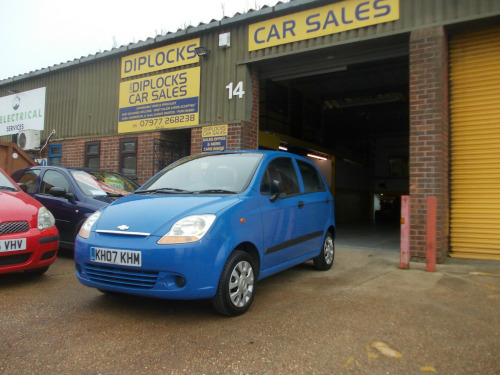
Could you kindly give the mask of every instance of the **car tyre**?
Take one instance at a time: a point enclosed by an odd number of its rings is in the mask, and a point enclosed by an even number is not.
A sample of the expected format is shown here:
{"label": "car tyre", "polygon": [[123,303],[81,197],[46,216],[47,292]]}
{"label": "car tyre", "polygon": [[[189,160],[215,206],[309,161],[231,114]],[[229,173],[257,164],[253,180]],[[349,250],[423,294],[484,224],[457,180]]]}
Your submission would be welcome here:
{"label": "car tyre", "polygon": [[222,270],[217,291],[215,296],[212,301],[213,306],[218,313],[228,316],[235,316],[243,314],[249,309],[254,297],[256,289],[256,271],[255,262],[249,254],[241,250],[235,250],[229,257]]}
{"label": "car tyre", "polygon": [[314,259],[314,265],[316,269],[324,271],[329,270],[332,266],[334,261],[335,251],[334,241],[332,233],[328,231],[325,236],[320,254],[317,258]]}

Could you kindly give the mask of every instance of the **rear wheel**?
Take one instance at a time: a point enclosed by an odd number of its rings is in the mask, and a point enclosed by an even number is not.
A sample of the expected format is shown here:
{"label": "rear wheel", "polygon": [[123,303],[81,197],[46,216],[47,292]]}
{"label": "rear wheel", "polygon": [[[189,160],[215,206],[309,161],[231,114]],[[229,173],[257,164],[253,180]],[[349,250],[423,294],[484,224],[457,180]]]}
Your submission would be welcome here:
{"label": "rear wheel", "polygon": [[314,265],[316,269],[321,270],[327,270],[331,268],[333,264],[334,260],[335,250],[333,236],[329,230],[326,234],[322,245],[322,249],[320,255],[314,259]]}
{"label": "rear wheel", "polygon": [[231,316],[236,316],[242,314],[248,310],[254,298],[256,283],[255,264],[251,256],[246,252],[239,250],[235,250],[228,259],[222,271],[217,291],[212,303],[217,312],[224,315]]}

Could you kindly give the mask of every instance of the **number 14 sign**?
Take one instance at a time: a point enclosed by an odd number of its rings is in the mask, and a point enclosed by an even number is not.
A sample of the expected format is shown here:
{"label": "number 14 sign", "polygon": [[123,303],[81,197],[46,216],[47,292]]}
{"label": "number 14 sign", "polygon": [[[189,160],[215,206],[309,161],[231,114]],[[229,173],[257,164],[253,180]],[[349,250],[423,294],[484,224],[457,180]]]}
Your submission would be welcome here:
{"label": "number 14 sign", "polygon": [[[229,83],[226,87],[227,90],[228,88],[229,93],[228,98],[229,100],[233,99],[234,96],[236,96],[240,99],[242,98],[245,93],[244,89],[243,88],[243,81],[241,81],[237,83],[235,87],[233,82]],[[234,86],[234,90],[233,88]]]}

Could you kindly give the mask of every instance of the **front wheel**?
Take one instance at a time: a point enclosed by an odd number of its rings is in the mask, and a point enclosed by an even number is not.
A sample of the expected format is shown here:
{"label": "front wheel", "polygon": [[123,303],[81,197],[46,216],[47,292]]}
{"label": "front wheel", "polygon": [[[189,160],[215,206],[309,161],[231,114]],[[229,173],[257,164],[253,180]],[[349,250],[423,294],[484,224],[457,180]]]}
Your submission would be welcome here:
{"label": "front wheel", "polygon": [[212,301],[215,310],[221,314],[229,316],[236,316],[245,313],[249,308],[253,300],[255,294],[256,282],[255,263],[251,256],[247,253],[240,250],[236,250],[231,254],[223,268],[216,294]]}
{"label": "front wheel", "polygon": [[335,249],[334,244],[333,235],[328,231],[325,236],[322,246],[322,249],[320,255],[314,259],[314,265],[316,269],[326,271],[324,270],[329,270],[332,266],[334,261]]}

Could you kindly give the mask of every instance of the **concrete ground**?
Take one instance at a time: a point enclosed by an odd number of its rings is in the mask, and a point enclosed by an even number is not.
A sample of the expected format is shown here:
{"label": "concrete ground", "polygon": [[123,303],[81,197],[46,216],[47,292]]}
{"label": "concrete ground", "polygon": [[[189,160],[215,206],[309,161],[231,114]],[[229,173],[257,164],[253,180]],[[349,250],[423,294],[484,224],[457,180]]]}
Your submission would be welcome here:
{"label": "concrete ground", "polygon": [[337,247],[341,247],[374,250],[383,250],[400,252],[400,224],[397,222],[383,222],[379,223],[367,222],[355,222],[353,223],[339,223],[337,226],[337,233],[335,243]]}
{"label": "concrete ground", "polygon": [[0,275],[0,374],[121,374],[432,374],[500,374],[500,263],[451,259],[431,273],[425,271],[425,264],[411,262],[409,270],[399,270],[399,254],[394,251],[347,247],[337,245],[334,268],[325,272],[316,271],[309,262],[261,281],[252,308],[241,317],[227,318],[215,314],[210,304],[204,301],[183,302],[154,300],[127,296],[108,296],[79,284],[75,277],[72,258],[61,255],[46,274],[39,278],[27,278],[23,275]]}

